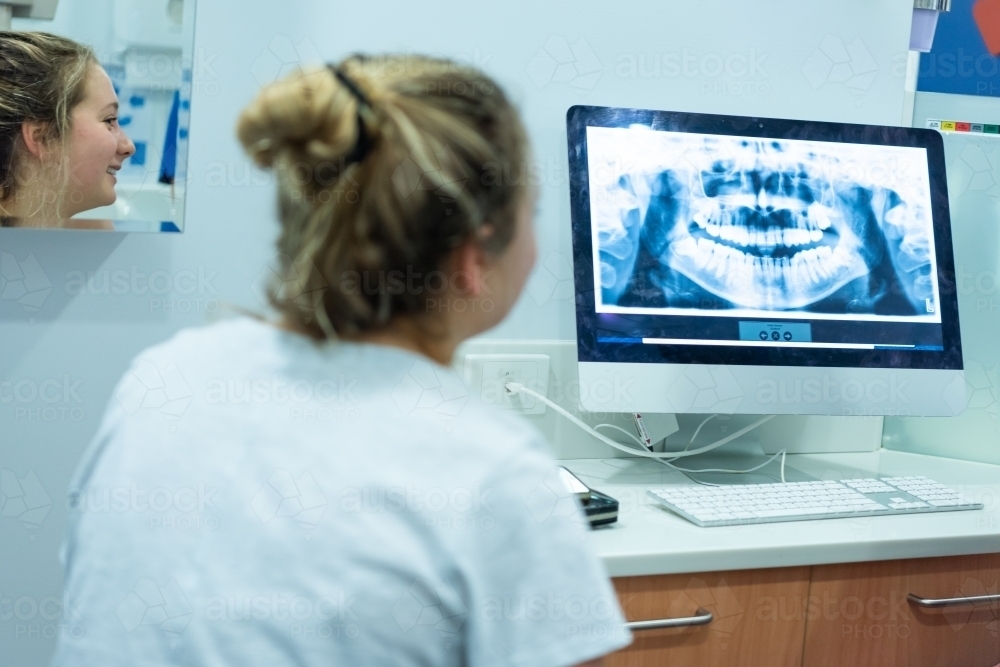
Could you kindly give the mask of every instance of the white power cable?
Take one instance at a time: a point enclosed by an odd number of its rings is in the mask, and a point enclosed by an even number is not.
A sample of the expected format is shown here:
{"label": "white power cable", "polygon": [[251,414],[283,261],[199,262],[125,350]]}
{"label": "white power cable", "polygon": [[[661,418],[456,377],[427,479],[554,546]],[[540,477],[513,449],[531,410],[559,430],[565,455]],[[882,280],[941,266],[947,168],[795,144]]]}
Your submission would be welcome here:
{"label": "white power cable", "polygon": [[[658,462],[675,470],[686,473],[719,473],[742,474],[750,473],[765,467],[775,460],[778,456],[782,456],[780,472],[782,483],[785,483],[785,471],[786,450],[782,449],[763,463],[750,469],[741,470],[719,469],[692,469],[682,468],[662,459],[657,459]],[[644,446],[643,441],[625,429],[613,424],[598,424],[593,429],[610,428],[619,431],[633,440],[637,442],[640,446]],[[694,479],[697,483],[712,486],[718,485],[705,483]],[[701,424],[707,423],[707,419]]]}
{"label": "white power cable", "polygon": [[718,416],[717,414],[710,415],[701,422],[696,429],[689,442],[689,446],[693,444],[698,435],[702,429],[709,421]]}
{"label": "white power cable", "polygon": [[764,462],[752,468],[743,470],[719,469],[689,469],[678,467],[667,461],[661,460],[659,462],[673,469],[686,473],[719,473],[744,474],[756,471],[768,465],[772,462],[779,456],[781,456],[781,463],[780,470],[781,482],[785,484],[785,471],[786,449],[782,450],[773,455]]}
{"label": "white power cable", "polygon": [[594,426],[595,430],[603,428],[610,428],[619,431],[633,440],[645,449],[645,443],[639,438],[625,429],[613,424],[602,423]]}
{"label": "white power cable", "polygon": [[711,444],[688,451],[656,453],[640,450],[624,445],[605,436],[579,419],[575,416],[543,395],[517,382],[507,381],[504,385],[505,390],[512,394],[526,394],[532,396],[541,401],[604,443],[614,448],[635,456],[662,460],[667,459],[673,460],[677,458],[696,455],[715,449],[749,432],[773,418],[773,415],[767,415],[750,425]]}

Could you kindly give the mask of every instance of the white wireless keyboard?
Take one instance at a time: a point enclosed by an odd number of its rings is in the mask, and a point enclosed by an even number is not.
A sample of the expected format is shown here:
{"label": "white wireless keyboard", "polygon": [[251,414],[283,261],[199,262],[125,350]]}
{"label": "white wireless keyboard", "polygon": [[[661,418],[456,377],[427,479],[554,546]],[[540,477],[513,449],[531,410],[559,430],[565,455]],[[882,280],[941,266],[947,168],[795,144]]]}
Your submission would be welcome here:
{"label": "white wireless keyboard", "polygon": [[981,509],[983,505],[963,498],[953,490],[925,477],[900,477],[852,479],[840,481],[814,481],[783,483],[712,486],[690,485],[653,489],[648,492],[656,501],[693,523],[705,527],[752,523],[760,523]]}

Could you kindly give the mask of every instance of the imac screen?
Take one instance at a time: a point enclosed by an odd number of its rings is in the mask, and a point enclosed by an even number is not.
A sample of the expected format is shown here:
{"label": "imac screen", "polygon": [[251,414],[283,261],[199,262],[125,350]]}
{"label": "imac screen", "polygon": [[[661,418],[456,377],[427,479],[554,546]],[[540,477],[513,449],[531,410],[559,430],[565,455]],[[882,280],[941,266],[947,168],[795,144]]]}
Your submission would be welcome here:
{"label": "imac screen", "polygon": [[[942,309],[942,285],[947,292],[951,248],[937,248],[933,175],[926,146],[809,138],[807,132],[784,132],[797,138],[653,129],[648,122],[605,126],[588,124],[584,127],[588,248],[578,242],[576,256],[591,274],[578,276],[578,311],[583,305],[596,329],[596,343],[715,347],[780,348],[791,351],[878,350],[945,352],[948,307]],[[802,364],[829,364],[829,358],[799,356]],[[946,267],[938,266],[942,249],[949,258]]]}

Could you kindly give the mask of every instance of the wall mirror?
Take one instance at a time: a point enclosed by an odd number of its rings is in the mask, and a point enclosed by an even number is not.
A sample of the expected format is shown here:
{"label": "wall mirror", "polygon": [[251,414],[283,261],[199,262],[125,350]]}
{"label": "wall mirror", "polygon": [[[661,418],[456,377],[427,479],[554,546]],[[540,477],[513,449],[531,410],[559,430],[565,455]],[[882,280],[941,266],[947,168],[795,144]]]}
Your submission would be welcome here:
{"label": "wall mirror", "polygon": [[[0,227],[150,232],[179,232],[183,230],[194,27],[194,0],[0,0]],[[58,112],[60,100],[67,112]]]}

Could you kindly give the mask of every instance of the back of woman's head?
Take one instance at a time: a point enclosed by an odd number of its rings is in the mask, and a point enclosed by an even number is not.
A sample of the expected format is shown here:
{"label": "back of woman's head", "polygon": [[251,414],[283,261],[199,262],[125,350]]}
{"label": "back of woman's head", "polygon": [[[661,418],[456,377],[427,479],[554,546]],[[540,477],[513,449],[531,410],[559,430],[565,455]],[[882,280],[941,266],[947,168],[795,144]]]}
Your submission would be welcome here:
{"label": "back of woman's head", "polygon": [[38,122],[46,128],[46,139],[58,141],[69,135],[71,110],[83,99],[89,66],[98,63],[95,54],[89,47],[65,38],[41,32],[20,32],[0,31],[0,202],[10,199],[17,189],[19,161],[23,155],[22,125],[27,121]]}
{"label": "back of woman's head", "polygon": [[292,326],[319,339],[376,330],[400,316],[419,317],[427,311],[428,299],[457,277],[440,274],[451,251],[472,239],[490,253],[501,253],[514,235],[517,213],[526,192],[526,138],[518,115],[500,88],[486,75],[450,61],[413,56],[353,57],[333,66],[300,72],[266,87],[243,112],[238,123],[238,137],[257,164],[276,172],[279,196],[281,274],[271,289],[271,301]]}

